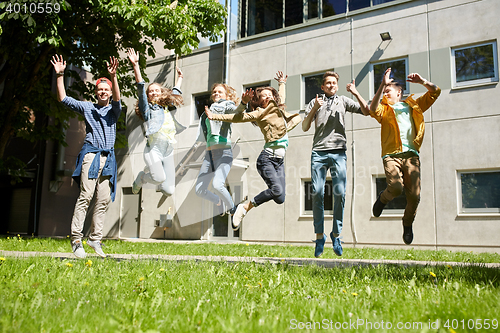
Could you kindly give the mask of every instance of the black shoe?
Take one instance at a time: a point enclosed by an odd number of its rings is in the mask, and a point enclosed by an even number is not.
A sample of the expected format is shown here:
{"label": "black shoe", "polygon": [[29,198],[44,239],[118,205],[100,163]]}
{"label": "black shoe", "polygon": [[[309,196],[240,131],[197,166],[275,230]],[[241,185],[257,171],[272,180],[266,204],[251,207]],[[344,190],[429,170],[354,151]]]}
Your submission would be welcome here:
{"label": "black shoe", "polygon": [[403,235],[403,239],[405,244],[409,245],[412,243],[413,239],[413,233],[412,226],[403,226],[404,230]]}
{"label": "black shoe", "polygon": [[381,199],[381,194],[384,192],[380,192],[375,203],[374,203],[372,211],[374,216],[378,218],[381,214],[386,204],[382,203],[380,197]]}

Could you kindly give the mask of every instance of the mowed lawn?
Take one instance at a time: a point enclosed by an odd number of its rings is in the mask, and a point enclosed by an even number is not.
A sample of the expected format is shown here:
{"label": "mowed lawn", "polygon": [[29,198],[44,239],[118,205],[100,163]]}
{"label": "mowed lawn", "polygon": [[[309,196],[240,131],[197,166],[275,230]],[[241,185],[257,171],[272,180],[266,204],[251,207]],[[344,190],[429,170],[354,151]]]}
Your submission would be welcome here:
{"label": "mowed lawn", "polygon": [[[2,256],[0,262],[0,332],[272,332],[301,331],[370,332],[499,332],[500,311],[498,305],[500,298],[499,269],[481,266],[413,266],[389,265],[325,268],[314,265],[296,266],[285,264],[266,264],[199,261],[129,260],[103,259],[93,256],[84,260],[43,257],[18,258]],[[248,245],[137,243],[106,241],[108,253],[135,252],[155,254],[212,255],[311,257],[312,247]],[[484,262],[500,262],[497,254],[454,253],[443,251],[345,249],[345,256],[355,258],[406,259],[429,260],[433,257],[443,261]],[[69,252],[69,240],[8,238],[0,238],[0,250],[30,251]]]}

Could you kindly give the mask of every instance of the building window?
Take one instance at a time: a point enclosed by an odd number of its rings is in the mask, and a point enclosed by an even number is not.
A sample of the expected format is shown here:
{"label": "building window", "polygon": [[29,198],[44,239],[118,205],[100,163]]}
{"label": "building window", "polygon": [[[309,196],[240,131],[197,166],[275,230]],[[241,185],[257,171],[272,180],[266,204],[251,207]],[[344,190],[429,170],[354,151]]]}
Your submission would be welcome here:
{"label": "building window", "polygon": [[286,27],[298,24],[303,23],[304,17],[304,7],[303,0],[285,0],[285,27]]}
{"label": "building window", "polygon": [[455,48],[452,49],[452,61],[454,80],[454,87],[464,86],[483,83],[498,82],[497,51],[496,42],[490,42],[467,47]]}
{"label": "building window", "polygon": [[[403,214],[407,203],[405,193],[403,189],[403,193],[399,196],[390,201],[384,208],[382,215]],[[385,176],[376,176],[375,179],[375,190],[373,203],[377,199],[378,195],[382,192],[387,188],[387,184]]]}
{"label": "building window", "polygon": [[386,69],[390,67],[391,71],[390,77],[399,83],[400,83],[403,88],[403,94],[408,94],[406,80],[408,73],[407,58],[398,59],[372,64],[373,93],[372,97],[375,94],[379,87]]}
{"label": "building window", "polygon": [[247,89],[251,89],[255,91],[256,88],[263,87],[267,87],[271,86],[271,82],[270,81],[266,81],[264,82],[256,83],[245,85],[244,84],[243,90],[246,91]]}
{"label": "building window", "polygon": [[251,36],[257,34],[282,28],[283,26],[283,0],[247,0],[248,5],[247,8],[247,28],[246,26],[247,36]]}
{"label": "building window", "polygon": [[199,120],[201,115],[205,112],[205,106],[209,106],[213,103],[210,99],[211,95],[211,93],[206,93],[202,94],[196,95],[194,97],[194,104],[195,108],[194,111],[193,122],[191,123],[198,123]]}
{"label": "building window", "polygon": [[345,0],[308,0],[307,3],[307,7],[308,19],[319,18],[323,18],[332,16],[343,13],[346,13],[347,3]]}
{"label": "building window", "polygon": [[250,36],[303,23],[308,20],[320,18],[320,19],[340,14],[359,9],[373,6],[388,2],[395,0],[295,0],[242,0],[240,8],[240,34],[241,38]]}
{"label": "building window", "polygon": [[311,100],[315,98],[318,93],[318,95],[322,93],[323,93],[321,89],[322,84],[323,80],[323,73],[320,74],[317,74],[305,76],[303,76],[304,92],[304,96],[303,94],[304,100],[304,105],[307,106]]}
{"label": "building window", "polygon": [[478,172],[459,172],[458,176],[460,191],[460,202],[459,213],[500,213],[500,171],[486,172],[476,171]]}
{"label": "building window", "polygon": [[365,8],[393,1],[395,0],[349,0],[349,11],[353,11],[359,9]]}
{"label": "building window", "polygon": [[[331,178],[330,180],[326,180],[324,190],[324,215],[333,215],[333,186]],[[313,215],[312,196],[312,180],[308,180],[303,182],[304,196],[304,215]]]}

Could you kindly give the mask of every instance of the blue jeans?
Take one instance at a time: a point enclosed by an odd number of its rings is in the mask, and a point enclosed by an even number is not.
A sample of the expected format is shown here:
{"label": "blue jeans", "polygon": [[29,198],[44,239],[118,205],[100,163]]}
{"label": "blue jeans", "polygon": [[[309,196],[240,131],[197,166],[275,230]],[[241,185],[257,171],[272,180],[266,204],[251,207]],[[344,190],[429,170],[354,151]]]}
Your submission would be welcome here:
{"label": "blue jeans", "polygon": [[256,207],[268,201],[273,200],[278,204],[282,204],[285,200],[285,188],[286,186],[285,181],[284,158],[273,157],[263,149],[256,162],[258,172],[266,183],[268,188],[255,196],[251,202]]}
{"label": "blue jeans", "polygon": [[332,188],[334,200],[333,219],[333,226],[332,231],[334,235],[338,237],[342,230],[345,199],[346,175],[346,154],[344,150],[313,151],[312,150],[311,157],[312,197],[313,214],[314,222],[314,227],[315,233],[319,234],[324,233],[324,190],[327,173],[329,169],[332,180]]}
{"label": "blue jeans", "polygon": [[[230,194],[225,185],[225,182],[232,165],[233,158],[232,151],[230,148],[207,150],[200,169],[195,189],[197,195],[218,205],[219,199],[223,201],[227,208],[233,208],[234,204]],[[215,194],[209,191],[208,187],[211,181]]]}

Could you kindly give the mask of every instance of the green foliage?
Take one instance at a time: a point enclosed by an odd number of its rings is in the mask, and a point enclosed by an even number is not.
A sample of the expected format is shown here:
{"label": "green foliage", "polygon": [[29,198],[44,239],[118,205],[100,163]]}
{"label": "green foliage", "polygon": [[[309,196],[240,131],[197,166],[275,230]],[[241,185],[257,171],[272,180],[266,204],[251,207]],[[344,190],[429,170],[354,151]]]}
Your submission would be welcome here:
{"label": "green foliage", "polygon": [[[84,73],[80,68],[87,68],[93,77],[107,76],[106,62],[111,55],[116,57],[128,47],[133,47],[142,54],[155,55],[154,40],[164,41],[164,47],[182,55],[188,53],[199,44],[198,34],[213,40],[223,32],[226,12],[216,0],[182,0],[178,1],[160,0],[56,0],[45,1],[23,0],[0,2],[0,85],[4,85],[0,95],[0,159],[4,158],[5,150],[12,137],[18,136],[31,141],[48,140],[64,141],[63,129],[67,126],[67,120],[75,114],[64,108],[57,100],[52,88],[54,72],[50,60],[54,54],[61,54],[68,63],[65,75],[69,84],[67,94],[78,99],[95,100],[94,82],[84,82]],[[132,96],[135,91],[128,61],[122,58],[118,70],[118,78],[123,97]],[[30,5],[46,4],[44,11],[32,12]],[[57,3],[61,11],[48,13],[47,7],[55,8]],[[17,12],[7,6],[18,3]],[[47,117],[51,118],[50,126],[43,119]],[[145,64],[145,57],[141,57],[142,69]]]}

